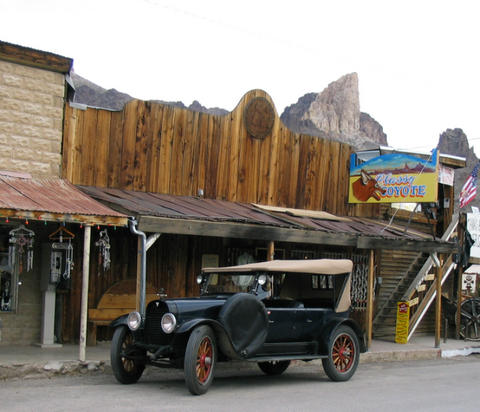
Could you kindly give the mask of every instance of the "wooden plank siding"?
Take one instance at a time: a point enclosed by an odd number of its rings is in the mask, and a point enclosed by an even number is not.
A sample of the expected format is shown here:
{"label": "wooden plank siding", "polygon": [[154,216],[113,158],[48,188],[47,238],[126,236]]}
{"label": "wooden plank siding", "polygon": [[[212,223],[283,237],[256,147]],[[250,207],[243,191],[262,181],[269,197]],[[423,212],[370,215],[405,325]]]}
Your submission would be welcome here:
{"label": "wooden plank siding", "polygon": [[249,135],[244,120],[244,110],[250,100],[256,97],[265,97],[274,109],[270,96],[261,90],[253,90],[244,95],[235,109],[224,116],[206,114],[157,103],[134,100],[125,105],[123,111],[115,112],[93,108],[85,110],[67,106],[65,118],[65,137],[63,151],[63,176],[77,184],[181,195],[196,196],[201,188],[205,197],[210,198],[325,211],[339,215],[378,216],[379,205],[351,205],[347,204],[348,190],[349,156],[354,149],[349,145],[321,138],[292,132],[282,123],[275,110],[272,130],[265,138],[255,138]]}

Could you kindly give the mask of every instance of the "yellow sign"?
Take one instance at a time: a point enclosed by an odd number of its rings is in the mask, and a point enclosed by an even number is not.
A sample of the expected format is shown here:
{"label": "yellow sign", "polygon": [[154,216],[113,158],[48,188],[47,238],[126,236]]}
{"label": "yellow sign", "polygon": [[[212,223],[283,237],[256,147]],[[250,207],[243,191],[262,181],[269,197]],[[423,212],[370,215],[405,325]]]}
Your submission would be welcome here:
{"label": "yellow sign", "polygon": [[409,324],[410,312],[410,307],[409,302],[397,302],[397,312],[396,327],[395,342],[397,343],[406,344],[408,341]]}
{"label": "yellow sign", "polygon": [[434,149],[431,156],[428,160],[410,155],[397,153],[378,156],[365,162],[358,160],[357,154],[352,154],[350,161],[349,203],[407,203],[436,202],[438,195],[438,150]]}

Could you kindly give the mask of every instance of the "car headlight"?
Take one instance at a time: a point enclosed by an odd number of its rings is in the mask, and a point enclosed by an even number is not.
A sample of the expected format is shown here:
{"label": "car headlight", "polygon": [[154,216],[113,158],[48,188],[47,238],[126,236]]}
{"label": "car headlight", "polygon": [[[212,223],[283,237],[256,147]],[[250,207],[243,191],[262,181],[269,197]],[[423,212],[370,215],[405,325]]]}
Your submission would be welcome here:
{"label": "car headlight", "polygon": [[175,316],[171,313],[167,313],[165,314],[164,314],[161,320],[161,326],[163,331],[168,334],[173,332],[176,326],[176,320]]}
{"label": "car headlight", "polygon": [[139,312],[130,312],[127,318],[127,323],[130,330],[134,331],[138,329],[140,327],[141,323],[141,316]]}

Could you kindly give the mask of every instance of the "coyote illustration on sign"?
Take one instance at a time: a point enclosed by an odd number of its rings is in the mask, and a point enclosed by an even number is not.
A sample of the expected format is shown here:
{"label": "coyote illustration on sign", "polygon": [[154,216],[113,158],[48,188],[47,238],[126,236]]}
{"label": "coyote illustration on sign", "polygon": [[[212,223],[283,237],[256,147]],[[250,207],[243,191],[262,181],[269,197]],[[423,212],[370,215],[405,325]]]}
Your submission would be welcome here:
{"label": "coyote illustration on sign", "polygon": [[362,168],[361,173],[361,177],[352,184],[353,193],[356,198],[361,201],[366,201],[372,197],[379,201],[381,199],[380,196],[381,194],[385,194],[385,190],[379,185],[375,178],[370,175],[364,170]]}

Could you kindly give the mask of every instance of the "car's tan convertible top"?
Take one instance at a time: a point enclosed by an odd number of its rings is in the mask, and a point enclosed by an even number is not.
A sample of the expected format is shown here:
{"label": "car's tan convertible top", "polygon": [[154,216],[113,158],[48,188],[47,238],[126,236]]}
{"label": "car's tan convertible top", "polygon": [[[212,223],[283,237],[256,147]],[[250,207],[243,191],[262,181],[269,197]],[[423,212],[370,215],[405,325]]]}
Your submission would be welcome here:
{"label": "car's tan convertible top", "polygon": [[276,260],[226,267],[214,267],[204,268],[201,270],[205,273],[238,272],[252,272],[256,271],[277,272],[287,272],[291,273],[298,272],[304,274],[319,274],[330,275],[343,274],[351,272],[353,267],[353,262],[348,259],[307,259],[303,260]]}
{"label": "car's tan convertible top", "polygon": [[335,308],[335,312],[342,312],[348,310],[350,307],[351,272],[353,267],[353,262],[348,259],[308,259],[304,260],[276,260],[226,267],[218,267],[202,268],[203,273],[221,273],[244,272],[255,272],[259,271],[266,272],[284,272],[293,274],[298,273],[301,275],[307,274],[318,275],[337,275],[348,274],[342,293],[338,298],[337,304]]}

